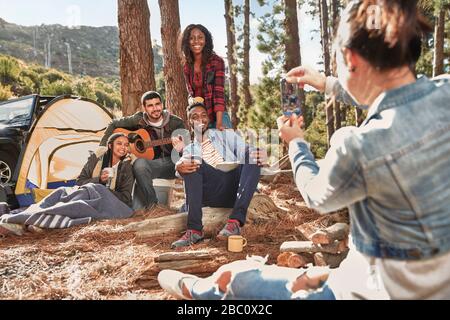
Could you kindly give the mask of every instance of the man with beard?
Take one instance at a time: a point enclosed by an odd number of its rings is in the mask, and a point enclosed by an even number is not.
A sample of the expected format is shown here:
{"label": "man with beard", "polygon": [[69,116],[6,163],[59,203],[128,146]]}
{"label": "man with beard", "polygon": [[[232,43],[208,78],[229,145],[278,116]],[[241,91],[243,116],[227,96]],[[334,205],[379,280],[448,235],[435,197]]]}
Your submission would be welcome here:
{"label": "man with beard", "polygon": [[266,152],[245,144],[242,138],[232,130],[224,130],[208,129],[209,119],[206,108],[201,98],[196,98],[187,110],[189,123],[194,132],[194,142],[184,148],[182,158],[176,163],[176,170],[184,179],[186,198],[186,207],[188,214],[187,231],[180,239],[172,243],[172,248],[189,246],[203,240],[202,206],[234,208],[227,223],[217,236],[218,239],[227,239],[228,236],[241,234],[241,227],[245,224],[248,207],[259,182],[261,167],[266,160],[267,156]]}
{"label": "man with beard", "polygon": [[[141,97],[142,111],[130,116],[115,120],[110,123],[100,144],[105,145],[108,138],[117,128],[121,128],[133,131],[134,130],[143,129],[147,130],[152,140],[158,140],[172,137],[172,135],[177,129],[185,130],[185,126],[182,119],[169,113],[164,107],[162,99],[159,93],[152,91],[146,93]],[[164,179],[175,179],[175,168],[174,163],[171,158],[173,148],[180,153],[184,145],[179,138],[172,138],[172,144],[159,146],[154,148],[155,156],[153,160],[149,160],[141,158],[137,159],[133,165],[133,172],[136,179],[136,187],[133,196],[133,209],[150,208],[154,207],[158,202],[156,193],[153,184],[153,179],[161,178]],[[138,197],[138,202],[134,199]]]}

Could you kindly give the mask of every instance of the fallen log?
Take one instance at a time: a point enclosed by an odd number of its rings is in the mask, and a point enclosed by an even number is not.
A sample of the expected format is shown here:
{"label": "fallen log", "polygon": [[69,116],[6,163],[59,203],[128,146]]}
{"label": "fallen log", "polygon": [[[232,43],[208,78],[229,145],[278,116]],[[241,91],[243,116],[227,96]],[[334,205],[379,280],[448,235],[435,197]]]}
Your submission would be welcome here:
{"label": "fallen log", "polygon": [[312,235],[318,231],[319,229],[326,228],[338,223],[344,223],[348,224],[348,215],[342,212],[339,212],[328,215],[326,215],[316,220],[310,222],[304,223],[294,228],[302,235],[305,240],[311,240]]}
{"label": "fallen log", "polygon": [[225,257],[221,256],[210,260],[196,259],[167,261],[156,263],[143,272],[134,282],[137,285],[142,288],[149,289],[158,287],[157,277],[160,271],[167,269],[175,270],[186,273],[192,274],[201,277],[206,277],[212,275],[221,265],[231,262]]}
{"label": "fallen log", "polygon": [[328,244],[332,243],[336,240],[342,240],[348,237],[349,233],[349,225],[345,223],[337,223],[323,230],[320,230],[311,235],[311,241],[315,244]]}
{"label": "fallen log", "polygon": [[335,241],[334,243],[327,245],[317,245],[310,241],[290,241],[282,243],[280,247],[280,251],[283,252],[306,253],[313,253],[322,252],[336,254],[343,251],[347,248],[345,241]]}
{"label": "fallen log", "polygon": [[306,266],[310,261],[310,260],[303,256],[292,252],[282,252],[277,258],[277,264],[278,266],[294,268],[298,268]]}
{"label": "fallen log", "polygon": [[222,254],[217,250],[212,250],[208,251],[202,250],[204,251],[195,251],[175,252],[171,252],[163,253],[156,257],[154,261],[159,263],[172,261],[193,260],[205,260],[212,259],[216,256]]}
{"label": "fallen log", "polygon": [[[187,212],[177,214],[131,223],[123,228],[122,231],[134,231],[138,237],[146,237],[159,236],[174,233],[178,233],[184,231],[187,226]],[[253,223],[257,223],[278,217],[276,216],[280,213],[281,209],[277,207],[269,197],[265,195],[257,194],[253,198],[248,209],[248,222]],[[205,207],[203,210],[203,217],[204,233],[211,236],[225,224],[232,210],[231,208],[217,208]]]}
{"label": "fallen log", "polygon": [[348,249],[338,254],[330,254],[321,252],[319,253],[315,253],[314,256],[314,262],[316,266],[328,266],[331,268],[338,268],[342,261],[347,257],[349,251]]}

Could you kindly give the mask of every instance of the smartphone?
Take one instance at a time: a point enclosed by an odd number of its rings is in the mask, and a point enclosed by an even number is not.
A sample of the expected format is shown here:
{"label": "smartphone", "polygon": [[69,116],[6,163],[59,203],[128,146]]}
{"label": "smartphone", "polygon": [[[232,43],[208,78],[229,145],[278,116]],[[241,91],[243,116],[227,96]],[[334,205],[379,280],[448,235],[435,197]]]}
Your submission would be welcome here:
{"label": "smartphone", "polygon": [[301,104],[298,85],[287,82],[287,80],[283,78],[280,82],[281,101],[283,114],[289,117],[293,114],[295,114],[298,116],[302,115]]}

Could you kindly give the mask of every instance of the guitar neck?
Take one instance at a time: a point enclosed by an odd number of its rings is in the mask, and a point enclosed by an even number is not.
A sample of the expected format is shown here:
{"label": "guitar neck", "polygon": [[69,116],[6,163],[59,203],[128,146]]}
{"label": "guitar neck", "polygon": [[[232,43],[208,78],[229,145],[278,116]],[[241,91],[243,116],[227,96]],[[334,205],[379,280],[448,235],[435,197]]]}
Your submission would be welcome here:
{"label": "guitar neck", "polygon": [[145,144],[145,148],[154,147],[170,144],[172,143],[172,138],[165,138],[163,139],[151,141],[146,141]]}

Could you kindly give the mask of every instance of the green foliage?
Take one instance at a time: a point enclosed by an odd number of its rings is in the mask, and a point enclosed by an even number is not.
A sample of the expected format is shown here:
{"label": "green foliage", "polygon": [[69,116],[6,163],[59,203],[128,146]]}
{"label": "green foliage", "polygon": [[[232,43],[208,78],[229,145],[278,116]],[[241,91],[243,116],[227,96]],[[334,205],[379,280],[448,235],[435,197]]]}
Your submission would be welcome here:
{"label": "green foliage", "polygon": [[41,87],[40,93],[41,95],[56,96],[61,95],[72,94],[72,88],[70,84],[63,80],[59,80],[51,83],[47,80],[43,80]]}
{"label": "green foliage", "polygon": [[54,69],[49,69],[51,70],[48,70],[44,73],[39,76],[39,78],[40,82],[44,82],[46,80],[51,83],[54,82],[62,80],[63,81],[67,81],[68,79],[68,77],[62,73]]}
{"label": "green foliage", "polygon": [[255,94],[255,104],[249,112],[249,126],[252,128],[261,128],[274,129],[277,127],[276,120],[281,114],[281,109],[280,102],[281,100],[279,86],[280,77],[278,76],[274,78],[267,77],[261,78],[261,83],[257,86]]}
{"label": "green foliage", "polygon": [[304,107],[302,108],[303,112],[303,116],[306,124],[309,126],[312,122],[315,117],[316,117],[318,107],[323,101],[324,103],[324,95],[316,91],[312,91],[310,92],[305,92],[305,98]]}
{"label": "green foliage", "polygon": [[36,65],[28,65],[16,59],[6,56],[0,56],[0,61],[3,61],[3,66],[7,66],[4,73],[8,79],[5,83],[10,85],[0,87],[0,99],[5,100],[13,96],[19,97],[24,95],[37,94],[53,96],[72,94],[77,95],[91,99],[112,110],[121,108],[120,80],[116,77],[112,78],[102,78],[80,77],[70,75],[55,69],[49,69]]}
{"label": "green foliage", "polygon": [[89,99],[96,100],[97,97],[94,82],[92,78],[86,77],[87,78],[82,78],[75,81],[72,86],[73,92],[73,94],[78,95],[76,96],[84,97]]}
{"label": "green foliage", "polygon": [[0,101],[5,101],[9,99],[12,95],[10,88],[10,86],[3,86],[0,82]]}
{"label": "green foliage", "polygon": [[0,56],[0,82],[3,84],[10,84],[14,83],[18,79],[20,72],[20,68],[19,64],[17,60],[11,57],[4,56]]}
{"label": "green foliage", "polygon": [[311,150],[316,158],[323,158],[328,150],[327,137],[326,119],[325,110],[325,103],[323,102],[317,106],[316,111],[316,116],[308,128],[305,132],[305,138],[311,145]]}

